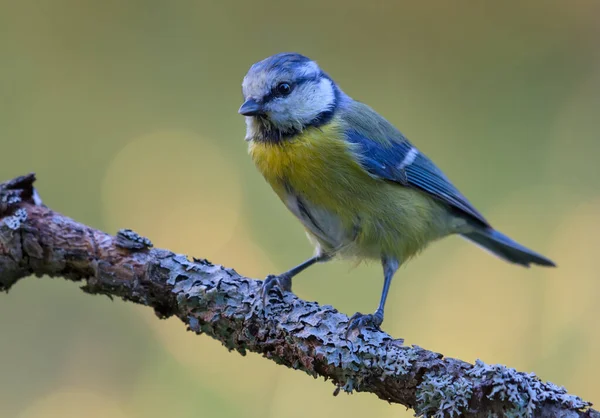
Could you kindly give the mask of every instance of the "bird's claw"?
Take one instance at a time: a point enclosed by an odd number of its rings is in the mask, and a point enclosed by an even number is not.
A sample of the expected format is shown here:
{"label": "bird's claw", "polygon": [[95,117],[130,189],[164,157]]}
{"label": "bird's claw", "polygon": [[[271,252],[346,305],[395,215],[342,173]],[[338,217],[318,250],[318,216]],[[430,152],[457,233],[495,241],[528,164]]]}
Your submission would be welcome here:
{"label": "bird's claw", "polygon": [[349,336],[352,331],[357,330],[360,332],[364,328],[371,328],[375,330],[380,330],[380,327],[383,321],[383,314],[378,311],[373,314],[363,314],[359,312],[355,313],[349,320],[346,330],[345,337],[346,340],[349,340]]}
{"label": "bird's claw", "polygon": [[283,292],[292,292],[291,282],[291,278],[284,275],[277,276],[275,275],[268,275],[263,282],[261,289],[261,295],[263,302],[263,306],[267,306],[267,298],[269,293],[273,290],[277,291],[281,298],[283,296]]}

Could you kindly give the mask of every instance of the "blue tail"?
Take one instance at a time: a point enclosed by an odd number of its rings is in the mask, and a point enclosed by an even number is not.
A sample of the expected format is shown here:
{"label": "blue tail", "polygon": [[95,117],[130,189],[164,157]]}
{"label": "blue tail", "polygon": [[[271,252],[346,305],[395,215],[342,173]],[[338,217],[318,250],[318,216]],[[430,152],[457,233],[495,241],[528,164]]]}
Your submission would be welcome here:
{"label": "blue tail", "polygon": [[463,234],[464,237],[484,248],[490,251],[497,256],[507,261],[529,267],[530,263],[545,266],[556,267],[555,263],[547,258],[521,245],[498,231],[491,228],[481,228],[469,233]]}

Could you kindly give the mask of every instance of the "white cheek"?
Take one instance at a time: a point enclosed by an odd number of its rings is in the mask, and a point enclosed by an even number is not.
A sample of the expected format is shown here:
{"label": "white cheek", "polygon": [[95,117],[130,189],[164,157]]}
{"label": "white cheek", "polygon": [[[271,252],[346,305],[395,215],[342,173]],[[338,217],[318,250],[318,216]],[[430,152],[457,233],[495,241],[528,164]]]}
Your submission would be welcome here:
{"label": "white cheek", "polygon": [[334,105],[335,99],[335,95],[333,87],[331,83],[328,79],[323,79],[317,84],[307,84],[301,86],[288,97],[283,100],[276,100],[270,106],[270,119],[276,124],[290,126],[302,126],[312,121],[321,113],[328,110]]}
{"label": "white cheek", "polygon": [[307,85],[295,97],[295,102],[292,109],[289,110],[294,113],[298,119],[305,123],[307,123],[313,120],[321,113],[328,110],[333,106],[335,99],[335,94],[330,81],[326,79],[322,79],[318,85]]}

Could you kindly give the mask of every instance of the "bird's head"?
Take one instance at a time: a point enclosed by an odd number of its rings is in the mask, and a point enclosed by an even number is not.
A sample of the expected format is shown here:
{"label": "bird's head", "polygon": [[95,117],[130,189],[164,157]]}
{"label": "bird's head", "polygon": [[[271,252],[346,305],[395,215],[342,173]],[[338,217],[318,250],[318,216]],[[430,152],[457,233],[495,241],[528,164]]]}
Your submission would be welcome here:
{"label": "bird's head", "polygon": [[319,67],[315,62],[306,57],[296,53],[280,53],[267,58],[252,65],[242,83],[244,102],[238,112],[246,117],[247,133],[245,139],[249,140],[277,142],[293,136],[308,127],[321,125],[329,120],[335,111],[340,92],[336,85]]}

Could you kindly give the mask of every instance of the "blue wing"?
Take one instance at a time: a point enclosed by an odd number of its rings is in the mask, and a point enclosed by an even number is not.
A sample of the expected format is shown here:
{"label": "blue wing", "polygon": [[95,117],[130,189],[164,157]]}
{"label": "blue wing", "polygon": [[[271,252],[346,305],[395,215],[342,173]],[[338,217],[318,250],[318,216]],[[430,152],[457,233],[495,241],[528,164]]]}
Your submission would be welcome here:
{"label": "blue wing", "polygon": [[[405,138],[396,130],[386,130],[388,135],[392,134],[391,138],[386,138],[382,141],[374,141],[356,130],[347,130],[346,135],[347,140],[354,145],[363,167],[370,174],[386,180],[396,182],[406,186],[417,188],[455,208],[486,226],[490,225],[485,219],[458,190],[435,164],[419,151]],[[381,134],[384,130],[378,129],[376,133]]]}

